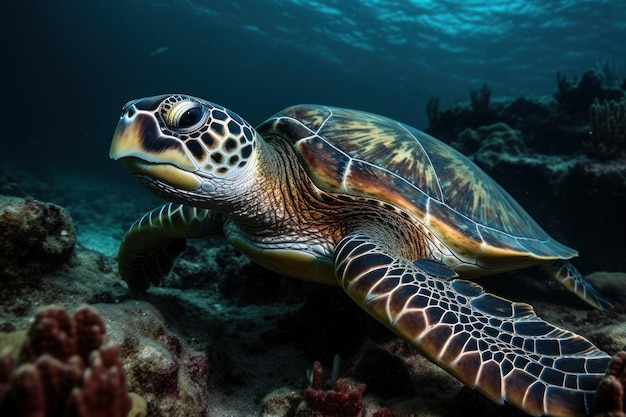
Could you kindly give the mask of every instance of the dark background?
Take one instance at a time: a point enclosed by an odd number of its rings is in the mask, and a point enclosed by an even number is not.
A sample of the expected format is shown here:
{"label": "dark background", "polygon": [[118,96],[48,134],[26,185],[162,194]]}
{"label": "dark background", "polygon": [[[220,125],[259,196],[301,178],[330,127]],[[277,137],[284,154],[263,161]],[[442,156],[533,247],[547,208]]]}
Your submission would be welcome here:
{"label": "dark background", "polygon": [[[571,77],[605,60],[623,65],[626,3],[611,1],[549,1],[533,7],[534,2],[463,1],[413,2],[391,0],[374,4],[328,0],[313,7],[307,2],[245,0],[240,2],[184,1],[73,0],[60,2],[10,2],[3,7],[3,118],[1,162],[41,173],[66,171],[130,181],[120,167],[108,160],[108,145],[122,105],[130,99],[168,92],[184,92],[223,104],[256,124],[283,107],[300,102],[314,102],[352,107],[384,114],[425,129],[425,104],[430,96],[441,96],[442,106],[469,97],[469,90],[489,83],[495,95],[553,94],[557,69]],[[149,55],[163,46],[169,50],[154,56]]]}

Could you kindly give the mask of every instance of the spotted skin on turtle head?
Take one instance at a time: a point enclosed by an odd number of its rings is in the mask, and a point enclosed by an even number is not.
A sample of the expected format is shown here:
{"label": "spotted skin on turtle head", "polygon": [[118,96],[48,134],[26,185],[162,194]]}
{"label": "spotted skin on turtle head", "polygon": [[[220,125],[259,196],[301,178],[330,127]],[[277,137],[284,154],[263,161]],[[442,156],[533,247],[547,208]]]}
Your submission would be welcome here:
{"label": "spotted skin on turtle head", "polygon": [[253,156],[256,138],[256,134],[253,128],[236,114],[221,106],[201,99],[184,95],[166,95],[132,101],[126,104],[116,131],[110,154],[115,159],[126,157],[137,157],[148,163],[167,163],[190,172],[195,172],[202,176],[225,177],[235,170],[243,168]]}

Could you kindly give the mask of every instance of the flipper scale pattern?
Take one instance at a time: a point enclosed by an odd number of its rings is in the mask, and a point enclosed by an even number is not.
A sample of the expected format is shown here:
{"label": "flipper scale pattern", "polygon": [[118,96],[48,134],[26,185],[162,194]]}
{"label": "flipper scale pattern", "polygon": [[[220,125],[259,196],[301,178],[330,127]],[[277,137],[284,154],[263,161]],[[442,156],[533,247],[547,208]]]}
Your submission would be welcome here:
{"label": "flipper scale pattern", "polygon": [[419,264],[393,256],[367,236],[353,232],[341,241],[335,251],[336,273],[340,283],[349,295],[369,313],[388,326],[397,334],[417,347],[424,355],[470,387],[477,389],[497,403],[508,402],[531,415],[582,416],[589,414],[595,390],[610,362],[610,357],[599,350],[583,337],[552,325],[539,318],[528,304],[512,302],[485,292],[478,284],[467,281],[434,276],[419,268]]}
{"label": "flipper scale pattern", "polygon": [[120,274],[131,290],[136,291],[145,291],[151,284],[159,285],[163,277],[169,274],[179,257],[186,249],[186,238],[203,236],[212,233],[215,226],[212,220],[212,213],[208,210],[172,203],[167,203],[147,213],[132,224],[124,236],[120,248],[118,258]]}

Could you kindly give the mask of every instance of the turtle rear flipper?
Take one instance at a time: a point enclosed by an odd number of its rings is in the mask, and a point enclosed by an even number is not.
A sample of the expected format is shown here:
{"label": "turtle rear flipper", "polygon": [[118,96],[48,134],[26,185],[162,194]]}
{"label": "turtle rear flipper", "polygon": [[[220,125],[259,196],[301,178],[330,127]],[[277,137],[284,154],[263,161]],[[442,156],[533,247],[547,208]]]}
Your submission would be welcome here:
{"label": "turtle rear flipper", "polygon": [[605,299],[598,291],[590,280],[583,275],[568,261],[556,261],[542,267],[548,274],[558,281],[566,288],[590,305],[597,309],[607,310],[612,308],[612,304]]}
{"label": "turtle rear flipper", "polygon": [[370,314],[389,327],[398,335],[416,346],[423,354],[471,388],[477,389],[495,402],[501,404],[505,401],[532,415],[580,416],[589,414],[595,390],[610,362],[610,357],[598,349],[583,337],[556,327],[540,319],[528,304],[512,302],[485,292],[479,285],[465,280],[446,280],[430,275],[413,263],[395,256],[382,245],[362,234],[352,232],[337,245],[335,253],[335,271],[340,284],[350,296]]}
{"label": "turtle rear flipper", "polygon": [[128,229],[122,241],[118,255],[119,273],[132,291],[145,291],[151,284],[160,285],[162,278],[169,274],[178,259],[186,249],[186,239],[221,233],[221,221],[210,210],[191,207],[180,204],[169,203],[147,213],[139,219]]}

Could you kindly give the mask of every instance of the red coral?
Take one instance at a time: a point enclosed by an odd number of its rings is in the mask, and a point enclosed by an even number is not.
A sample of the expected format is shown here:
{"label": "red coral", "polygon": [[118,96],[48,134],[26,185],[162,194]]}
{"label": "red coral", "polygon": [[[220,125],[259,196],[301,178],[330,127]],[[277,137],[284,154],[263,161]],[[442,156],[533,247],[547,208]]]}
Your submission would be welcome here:
{"label": "red coral", "polygon": [[[3,399],[3,406],[0,408],[3,412],[8,410],[7,415],[16,415],[24,417],[37,417],[44,416],[45,400],[43,393],[42,379],[40,377],[36,366],[29,364],[25,364],[16,371],[12,382],[12,386],[8,395],[9,400]],[[13,402],[8,406],[4,406],[9,401]]]}
{"label": "red coral", "polygon": [[103,416],[122,417],[127,415],[133,403],[126,390],[125,374],[119,356],[119,347],[105,344],[105,327],[101,316],[89,307],[82,307],[72,317],[65,309],[58,307],[46,307],[38,313],[28,333],[20,355],[20,364],[14,371],[11,356],[7,353],[0,356],[0,414],[7,415],[41,417],[66,416],[71,417]]}
{"label": "red coral", "polygon": [[372,415],[372,417],[393,417],[393,414],[386,408],[381,408]]}
{"label": "red coral", "polygon": [[164,344],[170,353],[175,356],[180,356],[182,352],[182,343],[181,343],[179,338],[175,336],[171,335],[165,335],[162,339],[164,343]]}
{"label": "red coral", "polygon": [[70,357],[76,353],[77,348],[76,331],[74,322],[71,317],[63,307],[51,306],[41,310],[36,314],[34,324],[29,328],[26,341],[20,355],[21,362],[34,362],[44,354],[48,354],[61,361],[67,361]]}
{"label": "red coral", "polygon": [[311,386],[305,390],[304,398],[306,403],[310,409],[321,412],[326,417],[354,417],[359,415],[363,407],[361,398],[365,388],[365,384],[360,384],[355,387],[340,381],[335,381],[335,390],[323,390],[323,369],[320,363],[316,361],[313,367]]}
{"label": "red coral", "polygon": [[126,391],[126,384],[125,375],[119,359],[119,347],[110,345],[95,351],[91,354],[90,365],[84,374],[82,387],[74,389],[71,394],[68,417],[88,416],[92,417],[127,416],[131,403]]}
{"label": "red coral", "polygon": [[34,324],[29,328],[27,338],[21,353],[22,362],[33,362],[43,355],[48,354],[61,361],[67,361],[72,355],[78,355],[84,363],[88,363],[90,354],[100,348],[105,341],[106,330],[102,317],[93,309],[86,307],[81,308],[71,315],[62,307],[50,306],[39,311],[35,317]]}
{"label": "red coral", "polygon": [[[72,356],[65,362],[46,354],[36,360],[35,364],[36,376],[41,381],[41,385],[36,392],[34,388],[31,395],[36,396],[40,396],[45,399],[45,405],[44,409],[47,415],[63,415],[63,411],[66,406],[66,402],[73,388],[80,385],[82,376],[85,369],[84,362],[77,356]],[[22,388],[26,393],[30,387],[26,386]]]}
{"label": "red coral", "polygon": [[207,355],[203,353],[199,353],[194,355],[191,355],[186,359],[184,363],[189,372],[191,377],[194,381],[198,381],[205,377],[209,367]]}
{"label": "red coral", "polygon": [[597,389],[594,401],[594,417],[626,417],[626,352],[619,352],[613,359],[610,364],[605,377],[600,383]]}
{"label": "red coral", "polygon": [[76,353],[82,358],[85,363],[88,363],[93,352],[98,350],[105,342],[105,337],[106,331],[103,319],[96,311],[90,308],[81,308],[74,313],[73,317],[73,321],[76,331],[77,345],[77,349]]}

